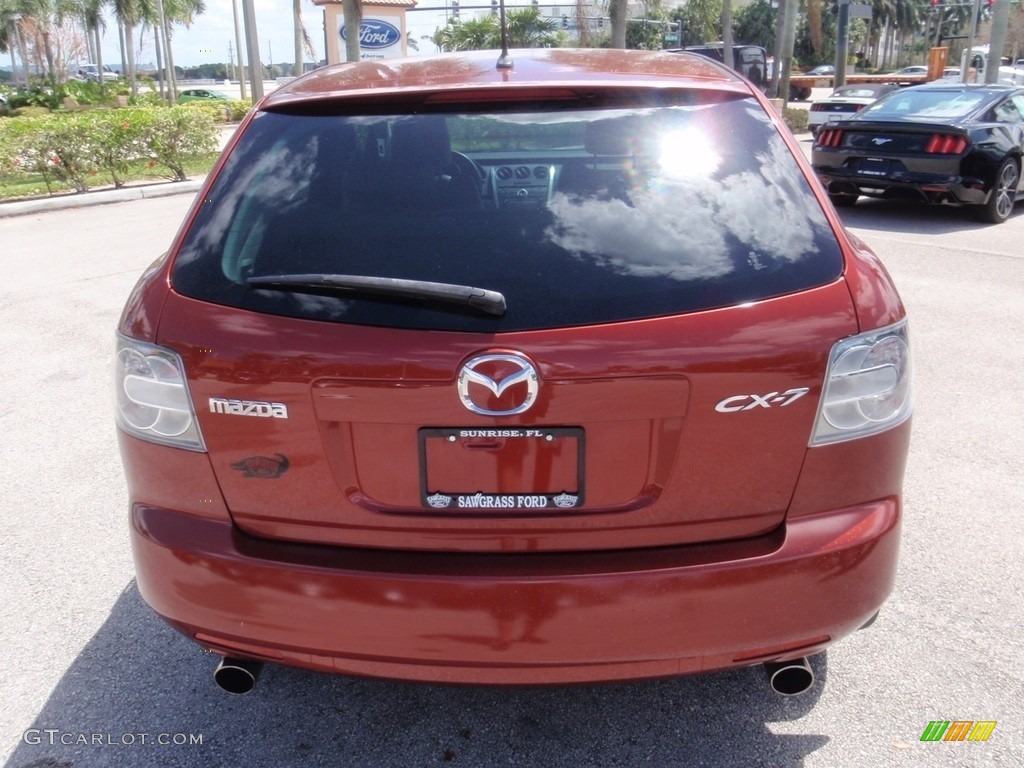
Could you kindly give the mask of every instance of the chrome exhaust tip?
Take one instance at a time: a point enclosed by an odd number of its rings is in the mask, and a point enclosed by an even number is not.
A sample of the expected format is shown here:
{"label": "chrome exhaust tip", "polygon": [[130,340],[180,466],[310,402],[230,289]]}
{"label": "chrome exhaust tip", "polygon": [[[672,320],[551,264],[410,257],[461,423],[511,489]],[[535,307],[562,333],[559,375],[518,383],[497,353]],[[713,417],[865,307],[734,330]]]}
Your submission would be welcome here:
{"label": "chrome exhaust tip", "polygon": [[785,696],[795,696],[805,692],[814,684],[814,675],[807,658],[802,658],[781,662],[769,662],[764,664],[765,670],[769,677],[770,685],[775,692]]}
{"label": "chrome exhaust tip", "polygon": [[222,690],[235,695],[243,695],[252,691],[256,684],[263,666],[263,662],[254,660],[225,657],[219,663],[214,673],[214,679],[216,683]]}

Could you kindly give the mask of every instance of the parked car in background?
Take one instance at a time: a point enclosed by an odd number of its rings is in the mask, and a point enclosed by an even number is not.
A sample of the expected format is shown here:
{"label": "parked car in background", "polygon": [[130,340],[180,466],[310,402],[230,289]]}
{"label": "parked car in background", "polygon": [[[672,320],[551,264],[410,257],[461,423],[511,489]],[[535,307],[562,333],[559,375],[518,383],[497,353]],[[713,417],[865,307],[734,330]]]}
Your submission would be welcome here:
{"label": "parked car in background", "polygon": [[500,59],[491,51],[372,61],[322,68],[269,94],[241,125],[227,155],[208,178],[165,256],[143,275],[126,303],[117,334],[116,408],[139,592],[158,614],[205,648],[224,656],[214,678],[232,693],[251,690],[263,660],[337,673],[426,681],[521,684],[649,678],[767,664],[775,690],[795,695],[813,682],[806,658],[872,621],[895,581],[911,411],[909,342],[904,306],[874,254],[846,233],[794,139],[760,91],[725,66],[699,55],[631,50],[533,49]]}
{"label": "parked car in background", "polygon": [[830,122],[844,119],[856,113],[885,94],[899,87],[895,84],[853,84],[841,86],[827,97],[813,101],[808,112],[808,130],[816,135],[820,127]]}
{"label": "parked car in background", "polygon": [[936,204],[971,205],[982,220],[999,224],[1011,215],[1015,201],[1024,197],[1021,175],[1021,158],[1024,153],[1024,88],[1004,85],[975,85],[939,82],[893,91],[847,120],[822,127],[813,146],[813,167],[837,206],[852,206],[859,196],[882,197],[908,197]]}
{"label": "parked car in background", "polygon": [[835,75],[835,67],[832,65],[818,65],[806,72],[805,75],[818,76],[816,75],[825,76],[830,76]]}
{"label": "parked car in background", "polygon": [[207,89],[194,88],[181,91],[177,99],[178,103],[185,103],[198,101],[215,102],[228,100],[227,96],[220,92]]}
{"label": "parked car in background", "polygon": [[894,74],[901,75],[926,75],[928,72],[928,67],[923,65],[911,65],[900,69]]}
{"label": "parked car in background", "polygon": [[102,79],[103,82],[113,82],[119,79],[118,73],[106,65],[101,68],[95,64],[85,64],[77,69],[77,75],[79,79],[98,82]]}

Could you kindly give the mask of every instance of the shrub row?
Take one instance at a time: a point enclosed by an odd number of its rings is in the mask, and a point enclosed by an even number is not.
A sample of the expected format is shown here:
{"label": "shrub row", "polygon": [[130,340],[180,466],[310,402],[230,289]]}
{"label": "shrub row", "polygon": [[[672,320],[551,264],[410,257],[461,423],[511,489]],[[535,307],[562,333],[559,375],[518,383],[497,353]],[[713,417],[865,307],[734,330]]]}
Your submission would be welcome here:
{"label": "shrub row", "polygon": [[209,110],[183,106],[162,109],[138,108],[32,115],[0,120],[0,175],[41,174],[49,187],[51,179],[64,182],[78,192],[87,192],[92,178],[104,172],[116,187],[124,185],[126,167],[139,161],[168,169],[173,180],[186,179],[184,164],[191,157],[215,152],[217,144],[217,130]]}

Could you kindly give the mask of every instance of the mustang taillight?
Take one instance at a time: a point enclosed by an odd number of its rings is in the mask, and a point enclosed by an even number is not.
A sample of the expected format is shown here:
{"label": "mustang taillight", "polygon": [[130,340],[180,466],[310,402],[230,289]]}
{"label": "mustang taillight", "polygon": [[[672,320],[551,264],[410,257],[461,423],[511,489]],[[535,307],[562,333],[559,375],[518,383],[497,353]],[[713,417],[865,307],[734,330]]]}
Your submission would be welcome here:
{"label": "mustang taillight", "polygon": [[820,147],[828,147],[832,148],[840,146],[843,135],[843,131],[839,129],[826,129],[819,132],[816,144]]}
{"label": "mustang taillight", "polygon": [[810,111],[816,112],[825,110],[825,104],[811,104]]}
{"label": "mustang taillight", "polygon": [[925,152],[931,154],[960,154],[967,148],[968,144],[967,140],[962,136],[946,134],[933,134],[925,148]]}

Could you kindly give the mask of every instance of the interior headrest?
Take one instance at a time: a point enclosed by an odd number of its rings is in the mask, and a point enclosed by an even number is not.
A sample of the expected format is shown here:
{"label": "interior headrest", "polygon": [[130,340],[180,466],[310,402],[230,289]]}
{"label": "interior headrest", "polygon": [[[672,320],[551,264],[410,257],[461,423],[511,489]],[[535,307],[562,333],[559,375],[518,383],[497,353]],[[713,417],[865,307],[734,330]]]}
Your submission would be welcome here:
{"label": "interior headrest", "polygon": [[398,121],[391,124],[390,145],[391,162],[440,169],[451,163],[451,149],[450,138],[446,123],[443,116],[416,116]]}

